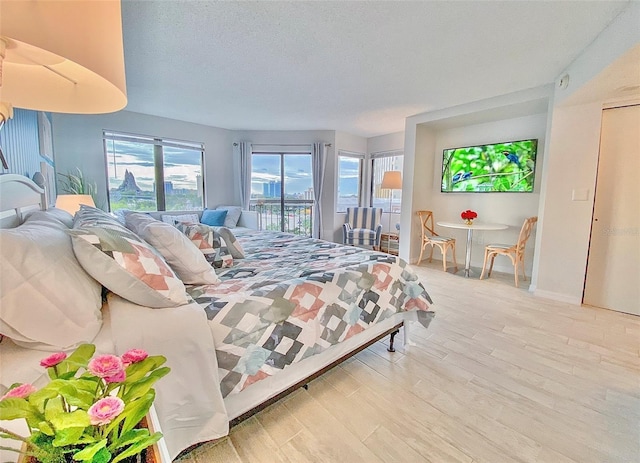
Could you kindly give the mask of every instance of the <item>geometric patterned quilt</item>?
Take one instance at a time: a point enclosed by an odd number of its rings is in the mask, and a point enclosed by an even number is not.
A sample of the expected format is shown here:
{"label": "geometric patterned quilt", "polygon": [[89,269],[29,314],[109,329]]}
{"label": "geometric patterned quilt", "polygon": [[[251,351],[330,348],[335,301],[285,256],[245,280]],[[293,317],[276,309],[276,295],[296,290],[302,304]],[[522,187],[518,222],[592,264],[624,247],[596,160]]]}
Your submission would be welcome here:
{"label": "geometric patterned quilt", "polygon": [[188,292],[205,310],[215,344],[223,397],[240,391],[254,383],[345,340],[400,311],[413,310],[427,311],[431,300],[416,276],[401,259],[391,255],[284,233],[233,230],[245,251],[246,259],[235,259],[233,267],[216,270],[222,281],[218,284],[188,287]]}

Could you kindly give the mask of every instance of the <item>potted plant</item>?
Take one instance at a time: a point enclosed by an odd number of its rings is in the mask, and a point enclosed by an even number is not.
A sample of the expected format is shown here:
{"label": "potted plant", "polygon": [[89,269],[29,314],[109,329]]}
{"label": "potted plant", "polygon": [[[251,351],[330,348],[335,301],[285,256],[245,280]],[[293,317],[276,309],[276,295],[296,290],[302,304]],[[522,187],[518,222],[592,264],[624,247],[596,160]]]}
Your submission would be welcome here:
{"label": "potted plant", "polygon": [[[161,432],[150,433],[148,428],[139,427],[155,400],[155,391],[152,386],[159,379],[169,373],[170,369],[162,366],[167,360],[162,356],[149,356],[144,350],[132,349],[120,357],[113,355],[95,355],[95,345],[85,344],[80,346],[69,356],[62,352],[53,354],[41,360],[40,365],[46,368],[51,381],[39,390],[30,384],[13,384],[0,400],[0,420],[25,419],[31,434],[26,438],[0,426],[0,437],[21,440],[23,444],[22,450],[18,451],[28,457],[25,461],[44,463],[67,463],[71,462],[110,463],[137,461],[135,457],[162,438]],[[13,450],[3,445],[2,449]]]}

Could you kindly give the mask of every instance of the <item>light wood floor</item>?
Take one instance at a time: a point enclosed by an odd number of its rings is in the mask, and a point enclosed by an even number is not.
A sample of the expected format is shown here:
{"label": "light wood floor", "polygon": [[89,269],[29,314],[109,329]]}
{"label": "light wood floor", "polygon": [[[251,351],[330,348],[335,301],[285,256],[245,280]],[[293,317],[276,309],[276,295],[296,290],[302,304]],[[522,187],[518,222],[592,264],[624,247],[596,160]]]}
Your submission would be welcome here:
{"label": "light wood floor", "polygon": [[466,279],[442,272],[436,262],[416,268],[435,303],[436,317],[427,331],[417,325],[410,333],[414,344],[390,354],[381,341],[318,379],[233,429],[228,437],[215,444],[205,444],[180,459],[182,463],[285,462],[458,462],[463,463],[542,462],[563,463],[640,462],[640,318],[595,308],[579,307],[533,297],[526,289],[528,282],[515,289],[512,275],[495,274],[487,280]]}

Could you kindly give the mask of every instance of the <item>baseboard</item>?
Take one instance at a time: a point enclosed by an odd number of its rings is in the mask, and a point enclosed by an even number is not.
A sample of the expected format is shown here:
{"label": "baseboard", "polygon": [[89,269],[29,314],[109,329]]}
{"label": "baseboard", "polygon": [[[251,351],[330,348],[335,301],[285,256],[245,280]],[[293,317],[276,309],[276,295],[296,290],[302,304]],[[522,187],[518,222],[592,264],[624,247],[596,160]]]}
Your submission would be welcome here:
{"label": "baseboard", "polygon": [[530,287],[530,291],[533,292],[534,296],[553,300],[567,303],[580,306],[582,302],[581,298],[560,293],[549,291],[537,289],[531,289]]}

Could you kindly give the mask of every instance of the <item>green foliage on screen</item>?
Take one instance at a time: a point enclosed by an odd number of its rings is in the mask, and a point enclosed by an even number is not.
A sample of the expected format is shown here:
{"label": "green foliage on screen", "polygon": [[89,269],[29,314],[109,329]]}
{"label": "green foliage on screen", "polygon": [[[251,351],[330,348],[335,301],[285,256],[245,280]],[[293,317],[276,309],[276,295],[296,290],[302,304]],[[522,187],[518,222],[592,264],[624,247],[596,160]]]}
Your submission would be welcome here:
{"label": "green foliage on screen", "polygon": [[444,150],[441,192],[533,192],[534,185],[537,139],[509,142]]}

